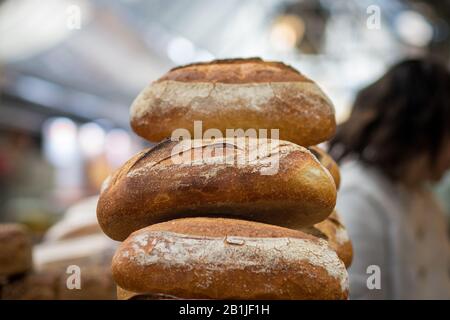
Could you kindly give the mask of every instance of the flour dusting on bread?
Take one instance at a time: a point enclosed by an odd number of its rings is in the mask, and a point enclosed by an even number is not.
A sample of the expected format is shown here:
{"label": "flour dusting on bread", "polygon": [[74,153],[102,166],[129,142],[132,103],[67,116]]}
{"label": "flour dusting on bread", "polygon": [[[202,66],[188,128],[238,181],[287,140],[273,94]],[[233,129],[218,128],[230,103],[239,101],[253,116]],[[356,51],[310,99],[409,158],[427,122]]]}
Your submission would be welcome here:
{"label": "flour dusting on bread", "polygon": [[[311,265],[325,269],[329,275],[339,281],[343,292],[348,289],[348,279],[345,267],[333,250],[329,248],[326,241],[319,239],[315,240],[294,238],[267,238],[245,237],[207,237],[187,235],[170,232],[158,231],[150,231],[142,234],[138,233],[129,238],[130,247],[133,252],[127,253],[127,258],[142,266],[148,266],[154,264],[164,265],[168,270],[182,266],[189,269],[201,263],[206,270],[221,272],[225,260],[228,269],[238,269],[245,270],[250,268],[254,273],[271,273],[278,269],[286,262],[305,261]],[[300,268],[297,272],[304,272]]]}

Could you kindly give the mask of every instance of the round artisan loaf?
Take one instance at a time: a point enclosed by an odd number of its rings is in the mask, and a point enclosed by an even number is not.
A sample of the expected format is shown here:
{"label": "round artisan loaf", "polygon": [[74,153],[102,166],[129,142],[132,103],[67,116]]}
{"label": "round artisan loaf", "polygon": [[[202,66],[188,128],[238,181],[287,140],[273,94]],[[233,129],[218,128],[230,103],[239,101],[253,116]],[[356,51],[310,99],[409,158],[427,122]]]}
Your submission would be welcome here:
{"label": "round artisan loaf", "polygon": [[152,224],[178,218],[193,216],[218,216],[235,217],[295,228],[312,225],[326,218],[334,208],[336,200],[336,188],[331,175],[307,149],[286,141],[241,138],[229,139],[224,138],[212,140],[187,140],[179,141],[167,140],[150,149],[143,151],[131,159],[110,178],[105,181],[97,207],[97,215],[99,223],[105,233],[113,239],[122,241],[132,232]]}
{"label": "round artisan loaf", "polygon": [[332,157],[322,149],[317,146],[312,146],[307,149],[320,161],[320,163],[330,172],[335,182],[337,190],[338,189],[340,185],[340,171],[339,167]]}
{"label": "round artisan loaf", "polygon": [[313,145],[329,139],[335,132],[335,115],[334,108],[330,100],[315,83],[291,67],[279,62],[267,62],[257,58],[250,59],[218,60],[206,63],[199,63],[176,68],[148,86],[140,93],[133,103],[130,110],[131,126],[137,134],[150,141],[157,142],[172,135],[175,129],[184,128],[194,135],[194,121],[202,121],[202,129],[219,129],[225,137],[226,129],[279,129],[279,138],[305,146]]}
{"label": "round artisan loaf", "polygon": [[[130,235],[121,245],[113,258],[112,267],[113,276],[118,286],[129,292],[154,295],[155,293],[182,298],[217,299],[348,299],[348,275],[343,263],[325,241],[300,231],[249,221],[218,218],[184,218],[153,225],[137,231]],[[123,297],[131,297],[125,293]]]}
{"label": "round artisan loaf", "polygon": [[0,224],[0,278],[22,273],[32,269],[32,243],[31,238],[26,227],[19,224],[7,223],[9,224]]}
{"label": "round artisan loaf", "polygon": [[340,218],[336,211],[332,211],[334,212],[325,220],[311,227],[300,229],[303,231],[313,235],[327,240],[331,248],[336,251],[336,252],[339,257],[344,263],[347,268],[351,265],[353,257],[353,250],[352,243],[348,235],[347,231]]}

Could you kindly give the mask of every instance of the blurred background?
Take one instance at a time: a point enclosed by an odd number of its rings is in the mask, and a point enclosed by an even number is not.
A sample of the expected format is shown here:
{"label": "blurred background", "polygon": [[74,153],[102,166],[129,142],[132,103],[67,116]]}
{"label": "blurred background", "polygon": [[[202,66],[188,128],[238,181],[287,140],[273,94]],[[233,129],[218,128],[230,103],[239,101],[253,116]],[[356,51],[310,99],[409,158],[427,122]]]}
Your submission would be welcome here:
{"label": "blurred background", "polygon": [[[377,78],[393,63],[405,57],[427,52],[449,61],[450,45],[450,1],[382,0],[189,0],[123,0],[119,1],[3,0],[0,4],[0,221],[15,221],[25,223],[37,234],[42,233],[59,218],[66,209],[82,199],[97,194],[103,178],[147,144],[130,131],[128,109],[133,99],[145,85],[156,79],[173,66],[218,58],[261,56],[265,59],[279,60],[292,65],[317,82],[334,102],[339,123],[346,119],[355,94],[359,89]],[[435,190],[450,211],[450,175]]]}

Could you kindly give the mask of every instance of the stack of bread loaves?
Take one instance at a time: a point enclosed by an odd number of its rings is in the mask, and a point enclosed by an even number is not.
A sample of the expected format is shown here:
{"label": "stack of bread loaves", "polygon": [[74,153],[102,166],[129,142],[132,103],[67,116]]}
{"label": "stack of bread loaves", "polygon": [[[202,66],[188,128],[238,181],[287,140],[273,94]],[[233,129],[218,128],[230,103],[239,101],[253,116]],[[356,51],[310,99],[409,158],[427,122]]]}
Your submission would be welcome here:
{"label": "stack of bread loaves", "polygon": [[[118,299],[153,299],[157,298],[208,299],[348,299],[348,281],[346,267],[351,261],[351,245],[334,210],[339,174],[339,168],[328,155],[314,145],[330,138],[336,129],[333,105],[316,84],[292,68],[281,63],[254,58],[216,61],[190,65],[174,69],[142,91],[131,106],[131,125],[135,132],[149,141],[158,141],[170,137],[155,146],[136,155],[104,183],[97,207],[97,217],[104,232],[112,238],[123,242],[117,250],[112,263],[113,276],[118,285]],[[261,136],[262,129],[279,129],[279,138]],[[199,123],[205,136],[196,137]],[[259,133],[259,137],[251,136],[251,132]]]}

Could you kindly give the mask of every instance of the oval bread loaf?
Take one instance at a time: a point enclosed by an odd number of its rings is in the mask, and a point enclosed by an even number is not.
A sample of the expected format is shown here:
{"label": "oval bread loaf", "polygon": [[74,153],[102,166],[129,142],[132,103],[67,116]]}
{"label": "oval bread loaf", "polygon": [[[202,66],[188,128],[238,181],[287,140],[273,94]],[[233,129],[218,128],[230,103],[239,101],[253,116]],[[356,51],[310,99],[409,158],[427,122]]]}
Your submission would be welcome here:
{"label": "oval bread loaf", "polygon": [[319,147],[317,146],[312,146],[307,149],[319,160],[319,162],[330,172],[335,182],[337,190],[338,189],[340,185],[340,171],[339,167],[332,157],[325,151]]}
{"label": "oval bread loaf", "polygon": [[115,281],[125,291],[150,295],[159,294],[191,299],[195,298],[204,299],[348,299],[348,276],[343,263],[325,241],[303,232],[265,224],[240,220],[215,218],[187,218],[156,224],[135,232],[121,244],[113,259],[112,270]]}
{"label": "oval bread loaf", "polygon": [[130,110],[131,126],[136,133],[149,141],[158,142],[172,135],[173,130],[184,128],[194,135],[194,121],[202,121],[202,130],[219,129],[225,137],[226,129],[279,129],[279,139],[290,141],[303,146],[310,146],[327,140],[334,134],[336,125],[334,108],[330,100],[315,83],[291,67],[279,62],[266,62],[258,58],[249,59],[219,60],[206,63],[193,64],[174,69],[158,80],[152,83],[141,92],[133,103]]}
{"label": "oval bread loaf", "polygon": [[97,215],[100,226],[107,235],[116,240],[122,241],[132,232],[152,224],[177,218],[193,216],[220,216],[235,217],[297,228],[314,224],[326,218],[333,210],[336,200],[336,189],[331,175],[307,149],[286,141],[237,138],[195,141],[186,139],[181,142],[168,140],[138,154],[130,160],[110,178],[106,180],[98,202]]}

